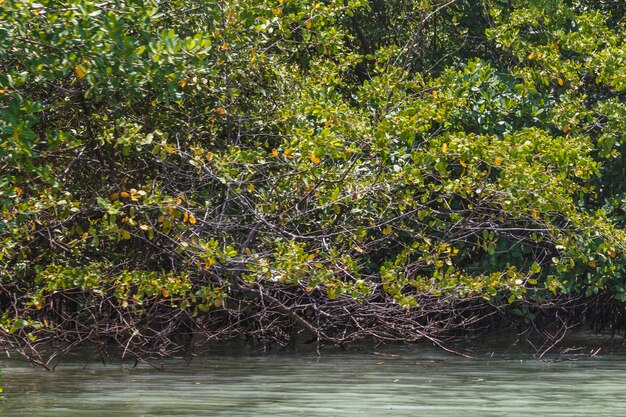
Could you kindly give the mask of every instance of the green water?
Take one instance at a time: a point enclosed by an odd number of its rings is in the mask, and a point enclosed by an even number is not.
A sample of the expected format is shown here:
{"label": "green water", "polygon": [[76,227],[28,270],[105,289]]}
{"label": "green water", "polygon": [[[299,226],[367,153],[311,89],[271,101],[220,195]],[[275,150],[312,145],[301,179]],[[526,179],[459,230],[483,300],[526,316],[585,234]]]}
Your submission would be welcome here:
{"label": "green water", "polygon": [[483,352],[474,359],[455,357],[431,348],[385,349],[387,356],[374,353],[375,349],[365,349],[359,352],[323,352],[319,358],[314,352],[269,354],[223,352],[196,359],[187,367],[183,361],[163,362],[164,372],[152,366],[115,363],[105,366],[91,358],[69,359],[60,364],[53,374],[14,359],[0,359],[1,383],[4,389],[0,403],[0,416],[218,416],[427,416],[622,416],[626,414],[626,354],[558,356],[545,361],[531,360],[528,356]]}

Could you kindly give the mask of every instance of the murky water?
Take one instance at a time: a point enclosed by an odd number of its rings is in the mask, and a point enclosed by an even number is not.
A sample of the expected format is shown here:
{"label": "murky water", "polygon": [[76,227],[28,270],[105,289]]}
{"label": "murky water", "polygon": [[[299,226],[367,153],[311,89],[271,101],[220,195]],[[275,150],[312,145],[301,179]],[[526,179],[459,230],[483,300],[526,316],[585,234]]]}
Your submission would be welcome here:
{"label": "murky water", "polygon": [[465,416],[623,416],[626,412],[626,354],[554,357],[544,361],[531,360],[528,355],[483,352],[475,359],[463,359],[428,348],[385,349],[383,355],[373,349],[364,349],[360,352],[323,352],[320,358],[314,352],[267,354],[221,352],[192,362],[190,366],[181,361],[164,362],[164,372],[147,365],[112,364],[105,366],[89,358],[65,360],[52,374],[17,360],[0,359],[0,384],[4,389],[0,403],[0,416],[249,416]]}

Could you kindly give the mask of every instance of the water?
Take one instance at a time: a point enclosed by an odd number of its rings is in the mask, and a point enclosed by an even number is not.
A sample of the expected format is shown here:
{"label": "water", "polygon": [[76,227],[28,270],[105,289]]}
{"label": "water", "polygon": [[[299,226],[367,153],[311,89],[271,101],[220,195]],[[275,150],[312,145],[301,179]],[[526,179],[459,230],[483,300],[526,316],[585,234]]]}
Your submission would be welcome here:
{"label": "water", "polygon": [[14,359],[0,359],[0,384],[4,389],[0,403],[0,416],[121,416],[412,416],[586,416],[590,415],[623,416],[626,408],[626,355],[622,353],[593,357],[578,355],[552,357],[541,362],[520,354],[479,352],[474,360],[455,357],[430,348],[386,348],[383,355],[374,348],[353,352],[325,351],[320,358],[314,352],[262,354],[246,351],[237,353],[221,352],[193,361],[189,367],[182,361],[163,362],[164,372],[148,364],[137,365],[119,363],[104,365],[88,358],[65,360],[53,374]]}

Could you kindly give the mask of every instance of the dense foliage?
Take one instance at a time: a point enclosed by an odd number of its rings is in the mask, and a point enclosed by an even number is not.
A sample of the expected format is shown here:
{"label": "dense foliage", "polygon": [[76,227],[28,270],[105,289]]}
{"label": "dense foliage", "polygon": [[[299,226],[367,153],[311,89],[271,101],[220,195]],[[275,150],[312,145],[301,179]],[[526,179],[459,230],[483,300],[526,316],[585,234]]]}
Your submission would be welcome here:
{"label": "dense foliage", "polygon": [[320,339],[339,343],[367,336],[399,341],[435,337],[455,323],[465,325],[491,309],[506,305],[531,321],[528,305],[553,305],[560,297],[602,298],[610,303],[626,302],[625,249],[626,169],[622,149],[626,127],[626,32],[622,2],[575,0],[370,0],[182,1],[0,0],[0,276],[1,330],[11,347],[60,339],[71,344],[110,336],[124,345],[155,352],[182,327],[192,334],[202,327],[206,339],[245,334],[276,341],[293,338],[282,333],[303,329]]}

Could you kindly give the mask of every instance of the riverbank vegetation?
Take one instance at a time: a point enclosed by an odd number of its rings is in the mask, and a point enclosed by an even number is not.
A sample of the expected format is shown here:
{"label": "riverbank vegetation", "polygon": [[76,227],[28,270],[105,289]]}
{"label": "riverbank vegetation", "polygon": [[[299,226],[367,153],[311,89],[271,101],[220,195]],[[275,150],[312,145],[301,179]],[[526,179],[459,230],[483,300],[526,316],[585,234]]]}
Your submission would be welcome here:
{"label": "riverbank vegetation", "polygon": [[182,1],[0,0],[0,265],[1,343],[45,364],[44,348],[70,349],[91,342],[121,346],[128,356],[173,355],[180,349],[198,349],[204,342],[244,336],[265,346],[286,346],[305,340],[342,345],[368,336],[383,341],[428,341],[450,351],[455,341],[507,323],[542,337],[548,350],[572,326],[588,323],[614,331],[623,326],[626,285],[624,274],[626,170],[622,149],[626,122],[626,32],[621,2],[576,0],[424,0]]}

